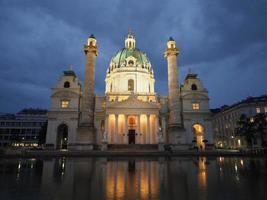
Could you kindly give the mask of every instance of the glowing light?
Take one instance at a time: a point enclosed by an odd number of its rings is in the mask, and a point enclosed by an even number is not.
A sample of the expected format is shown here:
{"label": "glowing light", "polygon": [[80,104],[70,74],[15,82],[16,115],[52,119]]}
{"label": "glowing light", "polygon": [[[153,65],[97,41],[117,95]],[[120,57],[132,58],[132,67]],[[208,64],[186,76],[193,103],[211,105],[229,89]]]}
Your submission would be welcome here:
{"label": "glowing light", "polygon": [[241,158],[240,163],[242,167],[244,164],[243,160]]}
{"label": "glowing light", "polygon": [[62,100],[61,103],[61,108],[68,108],[70,103],[70,101],[68,100]]}
{"label": "glowing light", "polygon": [[192,109],[195,110],[199,110],[200,108],[200,104],[198,103],[192,103]]}
{"label": "glowing light", "polygon": [[241,146],[241,141],[242,140],[238,139],[238,146]]}

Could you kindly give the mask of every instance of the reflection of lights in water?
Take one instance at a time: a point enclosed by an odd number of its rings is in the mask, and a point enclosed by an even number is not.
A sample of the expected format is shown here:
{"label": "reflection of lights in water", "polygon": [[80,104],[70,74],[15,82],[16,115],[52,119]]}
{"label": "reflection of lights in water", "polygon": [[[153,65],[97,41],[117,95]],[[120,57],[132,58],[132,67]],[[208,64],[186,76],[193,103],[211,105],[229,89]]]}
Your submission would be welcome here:
{"label": "reflection of lights in water", "polygon": [[199,160],[198,166],[199,168],[198,177],[199,185],[202,187],[206,187],[207,183],[207,179],[206,166],[206,157],[201,157]]}
{"label": "reflection of lights in water", "polygon": [[237,173],[238,169],[237,164],[235,162],[235,170]]}
{"label": "reflection of lights in water", "polygon": [[245,165],[244,164],[243,159],[241,159],[240,162],[241,166]]}
{"label": "reflection of lights in water", "polygon": [[65,159],[62,159],[61,169],[62,173],[62,175],[64,175],[65,165]]}
{"label": "reflection of lights in water", "polygon": [[129,197],[136,197],[133,199],[149,199],[152,197],[157,197],[159,192],[158,173],[158,162],[145,162],[141,161],[136,163],[128,162],[110,162],[107,164],[106,185],[106,199],[129,199]]}
{"label": "reflection of lights in water", "polygon": [[17,169],[18,167],[18,171],[20,171],[21,167],[21,163],[19,162]]}
{"label": "reflection of lights in water", "polygon": [[31,169],[33,169],[33,162],[31,165]]}
{"label": "reflection of lights in water", "polygon": [[224,162],[224,157],[219,157],[219,159],[220,163]]}
{"label": "reflection of lights in water", "polygon": [[20,176],[21,164],[20,160],[17,168],[17,172],[16,179],[19,180]]}

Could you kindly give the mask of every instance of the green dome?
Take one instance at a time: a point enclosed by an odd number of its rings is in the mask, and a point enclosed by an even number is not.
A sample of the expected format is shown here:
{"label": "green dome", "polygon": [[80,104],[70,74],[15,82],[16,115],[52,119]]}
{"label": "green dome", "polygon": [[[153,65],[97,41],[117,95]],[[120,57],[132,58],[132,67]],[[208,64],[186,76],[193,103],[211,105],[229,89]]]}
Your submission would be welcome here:
{"label": "green dome", "polygon": [[132,56],[136,58],[137,59],[136,61],[137,63],[142,65],[146,65],[150,62],[148,58],[145,53],[140,50],[136,48],[132,49],[127,48],[123,48],[123,49],[119,51],[112,57],[111,62],[115,63],[115,64],[120,66],[120,65],[124,63],[125,59],[130,56]]}

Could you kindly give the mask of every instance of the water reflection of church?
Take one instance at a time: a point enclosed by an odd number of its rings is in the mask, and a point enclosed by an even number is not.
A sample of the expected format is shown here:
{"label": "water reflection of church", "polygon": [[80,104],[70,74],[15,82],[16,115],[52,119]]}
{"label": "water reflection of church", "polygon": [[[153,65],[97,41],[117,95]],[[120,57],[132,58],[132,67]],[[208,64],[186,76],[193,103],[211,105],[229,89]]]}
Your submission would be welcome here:
{"label": "water reflection of church", "polygon": [[188,148],[195,143],[200,147],[204,148],[207,143],[213,144],[210,116],[208,92],[204,87],[196,74],[189,72],[186,76],[182,85],[178,83],[179,69],[177,66],[177,56],[180,50],[176,46],[175,42],[171,37],[167,43],[167,47],[164,54],[167,60],[168,76],[168,96],[161,96],[156,93],[154,87],[155,82],[153,69],[150,61],[147,55],[136,47],[136,41],[132,33],[129,33],[125,40],[125,47],[120,50],[112,57],[106,73],[105,84],[106,82],[105,96],[94,95],[95,73],[95,61],[98,54],[97,42],[94,36],[90,36],[87,43],[84,47],[84,51],[86,56],[85,75],[85,79],[83,89],[73,70],[66,70],[52,90],[51,103],[51,107],[48,114],[47,146],[54,148],[91,149],[106,143],[120,145],[137,144],[156,145],[160,143],[166,144],[169,143],[181,148]]}
{"label": "water reflection of church", "polygon": [[173,199],[180,197],[183,199],[188,199],[185,197],[192,197],[194,200],[199,194],[188,189],[193,188],[204,195],[207,185],[207,165],[206,158],[199,158],[192,162],[192,158],[179,158],[171,160],[166,160],[165,158],[149,159],[126,159],[114,160],[107,158],[96,159],[92,158],[84,159],[66,159],[62,158],[48,160],[44,162],[42,178],[42,191],[50,191],[57,194],[58,198],[63,199],[112,199],[116,200],[123,199],[138,199],[142,200],[157,199]]}

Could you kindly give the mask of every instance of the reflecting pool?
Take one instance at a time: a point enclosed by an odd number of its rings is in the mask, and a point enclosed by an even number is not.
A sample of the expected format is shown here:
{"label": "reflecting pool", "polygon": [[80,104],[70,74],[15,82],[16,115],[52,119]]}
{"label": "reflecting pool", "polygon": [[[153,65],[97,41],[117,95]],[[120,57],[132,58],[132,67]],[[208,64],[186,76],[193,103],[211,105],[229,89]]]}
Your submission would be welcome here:
{"label": "reflecting pool", "polygon": [[69,200],[73,199],[82,200],[84,199],[89,200],[93,199],[100,200],[104,199],[113,200],[120,200],[124,199],[131,200],[146,200],[151,199],[155,200],[162,199],[166,200],[171,199],[184,200],[203,200],[207,199],[216,200],[228,200],[247,199],[249,200],[266,199],[267,191],[267,159],[263,158],[221,157],[176,157],[166,158],[161,158],[63,158],[29,159],[0,159],[0,199],[29,200],[43,199],[54,200]]}

